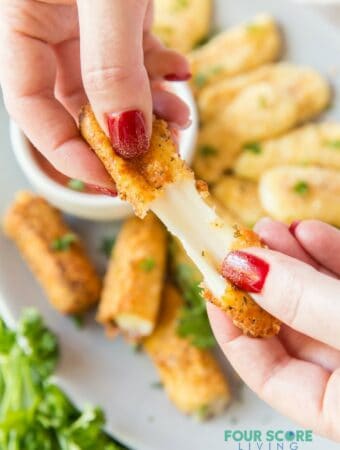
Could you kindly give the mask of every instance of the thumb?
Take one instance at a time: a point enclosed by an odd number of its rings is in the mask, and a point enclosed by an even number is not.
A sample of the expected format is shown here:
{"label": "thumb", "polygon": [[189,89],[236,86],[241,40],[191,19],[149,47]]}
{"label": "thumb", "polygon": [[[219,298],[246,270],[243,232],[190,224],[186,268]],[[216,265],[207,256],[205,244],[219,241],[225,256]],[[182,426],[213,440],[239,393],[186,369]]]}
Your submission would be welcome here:
{"label": "thumb", "polygon": [[340,349],[340,281],[334,278],[319,272],[311,266],[281,253],[265,249],[251,248],[244,251],[234,251],[229,253],[223,262],[222,271],[223,276],[238,287],[252,293],[256,302],[270,313],[294,329],[334,347]]}
{"label": "thumb", "polygon": [[110,137],[116,151],[126,158],[132,158],[145,152],[148,148],[151,131],[152,113],[152,102],[149,78],[144,64],[143,47],[143,33],[148,4],[148,0],[78,0],[80,32],[82,77],[86,93],[99,123]]}

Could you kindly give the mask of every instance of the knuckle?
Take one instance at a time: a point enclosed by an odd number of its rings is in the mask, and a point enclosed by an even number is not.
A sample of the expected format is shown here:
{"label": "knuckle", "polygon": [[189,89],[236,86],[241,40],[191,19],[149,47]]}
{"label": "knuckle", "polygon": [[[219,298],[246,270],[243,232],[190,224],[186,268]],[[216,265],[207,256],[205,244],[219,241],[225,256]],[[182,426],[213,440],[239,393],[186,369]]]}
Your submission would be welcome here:
{"label": "knuckle", "polygon": [[86,90],[90,92],[101,92],[106,90],[112,86],[118,84],[123,84],[128,83],[132,80],[135,80],[137,74],[137,70],[122,66],[112,66],[108,67],[104,67],[99,69],[93,68],[86,70],[83,76],[83,82]]}

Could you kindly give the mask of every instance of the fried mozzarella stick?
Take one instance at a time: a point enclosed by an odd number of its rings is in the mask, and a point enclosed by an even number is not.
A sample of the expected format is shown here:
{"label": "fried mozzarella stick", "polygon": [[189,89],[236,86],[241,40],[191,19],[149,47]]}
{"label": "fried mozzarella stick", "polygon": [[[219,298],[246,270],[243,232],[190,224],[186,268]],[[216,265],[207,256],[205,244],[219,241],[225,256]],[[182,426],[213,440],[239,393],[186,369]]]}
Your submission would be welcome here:
{"label": "fried mozzarella stick", "polygon": [[212,0],[155,0],[154,5],[154,22],[153,31],[161,40],[165,45],[180,52],[185,53],[191,50],[204,38],[206,37],[209,31],[211,19]]}
{"label": "fried mozzarella stick", "polygon": [[258,143],[256,152],[246,151],[242,152],[236,161],[234,166],[234,170],[237,175],[253,180],[258,180],[265,171],[279,165],[306,166],[316,166],[340,170],[340,123],[321,123],[317,124],[309,124],[299,128],[283,136]]}
{"label": "fried mozzarella stick", "polygon": [[259,187],[260,199],[265,210],[274,218],[278,220],[290,223],[294,220],[317,219],[331,224],[338,227],[340,226],[340,171],[330,169],[314,167],[298,167],[282,166],[270,170],[262,176]]}
{"label": "fried mozzarella stick", "polygon": [[282,39],[278,28],[275,22],[271,16],[266,14],[262,14],[255,17],[250,21],[244,24],[236,26],[224,32],[219,34],[205,45],[192,52],[189,56],[189,60],[193,76],[192,81],[193,92],[197,94],[203,89],[217,81],[243,73],[269,62],[275,61],[280,56],[282,45]]}
{"label": "fried mozzarella stick", "polygon": [[98,301],[101,287],[101,282],[79,239],[64,221],[60,212],[52,206],[44,199],[28,192],[20,192],[4,218],[4,231],[16,244],[22,256],[42,286],[51,304],[62,313],[73,314],[85,311]]}
{"label": "fried mozzarella stick", "polygon": [[241,224],[252,228],[258,220],[266,214],[262,207],[258,193],[258,187],[257,183],[232,176],[224,175],[212,188],[212,194],[226,210],[230,212],[237,220]]}
{"label": "fried mozzarella stick", "polygon": [[97,318],[105,327],[108,333],[114,332],[117,327],[129,338],[134,339],[149,335],[153,330],[155,325],[159,308],[164,277],[167,246],[167,237],[165,228],[154,214],[150,213],[143,219],[134,217],[127,220],[123,225],[115,244],[104,281]]}
{"label": "fried mozzarella stick", "polygon": [[208,182],[215,182],[224,171],[231,168],[242,148],[248,151],[258,152],[257,141],[275,137],[316,116],[326,108],[330,100],[330,88],[327,82],[320,74],[309,68],[301,67],[285,63],[281,65],[277,70],[275,77],[244,87],[230,102],[226,104],[222,112],[213,120],[208,122],[200,131],[198,141],[198,150],[194,165],[197,175]]}
{"label": "fried mozzarella stick", "polygon": [[158,324],[151,336],[145,339],[144,348],[156,367],[158,371],[166,393],[179,410],[186,414],[195,415],[202,419],[216,415],[223,411],[230,400],[230,391],[226,380],[216,360],[210,351],[200,349],[190,344],[188,340],[177,336],[177,325],[180,309],[183,305],[183,300],[179,293],[174,286],[166,284]]}
{"label": "fried mozzarella stick", "polygon": [[[194,262],[202,274],[209,294],[209,300],[213,301],[229,314],[242,330],[249,335],[260,337],[270,336],[278,333],[280,327],[279,322],[268,313],[260,308],[249,295],[230,287],[220,273],[223,260],[230,249],[237,244],[242,246],[242,239],[235,240],[235,230],[229,225],[225,224],[205,202],[197,190],[193,174],[178,155],[169,130],[165,122],[160,120],[154,120],[151,142],[149,152],[133,160],[126,161],[116,154],[108,138],[98,124],[90,106],[85,106],[80,114],[80,132],[98,156],[116,183],[119,195],[130,202],[139,216],[143,217],[148,209],[152,210],[166,226],[170,232],[180,240],[189,256]],[[251,239],[246,239],[247,245],[261,245],[260,239],[252,233]],[[246,303],[253,306],[251,310],[243,307]],[[249,316],[249,310],[253,315]]]}

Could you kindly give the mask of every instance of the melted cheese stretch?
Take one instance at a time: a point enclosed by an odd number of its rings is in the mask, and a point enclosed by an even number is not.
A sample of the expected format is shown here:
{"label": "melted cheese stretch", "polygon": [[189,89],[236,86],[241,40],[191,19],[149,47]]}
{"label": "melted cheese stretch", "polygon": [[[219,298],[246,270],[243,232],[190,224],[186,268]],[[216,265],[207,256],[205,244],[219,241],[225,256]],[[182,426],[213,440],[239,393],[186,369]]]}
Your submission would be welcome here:
{"label": "melted cheese stretch", "polygon": [[233,238],[233,229],[222,222],[213,209],[208,206],[197,191],[193,180],[185,180],[172,184],[166,186],[163,194],[151,203],[150,207],[153,211],[167,227],[170,232],[180,240],[188,255],[194,262],[202,274],[207,288],[212,292],[215,297],[222,297],[226,288],[226,282],[220,274],[219,271],[222,262],[232,244]]}

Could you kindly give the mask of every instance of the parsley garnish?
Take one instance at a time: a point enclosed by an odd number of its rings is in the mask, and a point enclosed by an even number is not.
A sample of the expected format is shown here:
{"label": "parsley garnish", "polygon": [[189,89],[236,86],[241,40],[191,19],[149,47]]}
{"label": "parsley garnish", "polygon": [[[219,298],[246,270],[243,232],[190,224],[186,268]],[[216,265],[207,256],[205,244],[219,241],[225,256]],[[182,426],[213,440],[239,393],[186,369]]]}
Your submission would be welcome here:
{"label": "parsley garnish", "polygon": [[85,183],[83,181],[76,179],[70,179],[67,185],[70,189],[78,191],[83,191],[85,187]]}
{"label": "parsley garnish", "polygon": [[196,86],[200,88],[204,86],[207,82],[210,77],[215,75],[219,73],[224,69],[222,68],[224,67],[216,65],[218,66],[213,66],[205,71],[206,72],[199,72],[194,76],[193,81]]}
{"label": "parsley garnish", "polygon": [[146,258],[142,260],[141,260],[139,264],[140,269],[141,269],[145,272],[149,272],[154,269],[154,268],[156,264],[155,260],[152,258]]}
{"label": "parsley garnish", "polygon": [[326,144],[327,146],[332,148],[335,149],[340,149],[340,140],[334,140],[330,141],[327,141]]}
{"label": "parsley garnish", "polygon": [[260,143],[256,142],[249,142],[251,143],[247,143],[243,146],[243,150],[246,151],[256,154],[260,154],[262,152],[262,148]]}
{"label": "parsley garnish", "polygon": [[202,405],[196,412],[196,416],[198,420],[202,421],[208,418],[209,414],[209,409],[207,405]]}
{"label": "parsley garnish", "polygon": [[76,327],[76,328],[80,329],[84,327],[84,316],[80,314],[76,314],[69,317],[71,318],[71,319]]}
{"label": "parsley garnish", "polygon": [[158,381],[159,382],[155,382],[151,383],[151,387],[155,389],[162,389],[163,387],[163,383]]}
{"label": "parsley garnish", "polygon": [[102,240],[100,248],[100,251],[108,258],[111,256],[112,250],[115,244],[116,238],[114,237],[104,237]]}
{"label": "parsley garnish", "polygon": [[309,190],[309,186],[307,182],[303,181],[298,181],[294,186],[293,188],[296,193],[300,195],[305,195]]}
{"label": "parsley garnish", "polygon": [[51,248],[56,251],[64,251],[69,250],[69,249],[73,243],[74,244],[78,240],[77,236],[73,233],[66,233],[66,234],[57,238],[53,240],[51,244]]}
{"label": "parsley garnish", "polygon": [[214,147],[210,145],[202,145],[198,150],[200,156],[206,157],[209,156],[213,156],[217,154],[218,152],[218,150]]}

